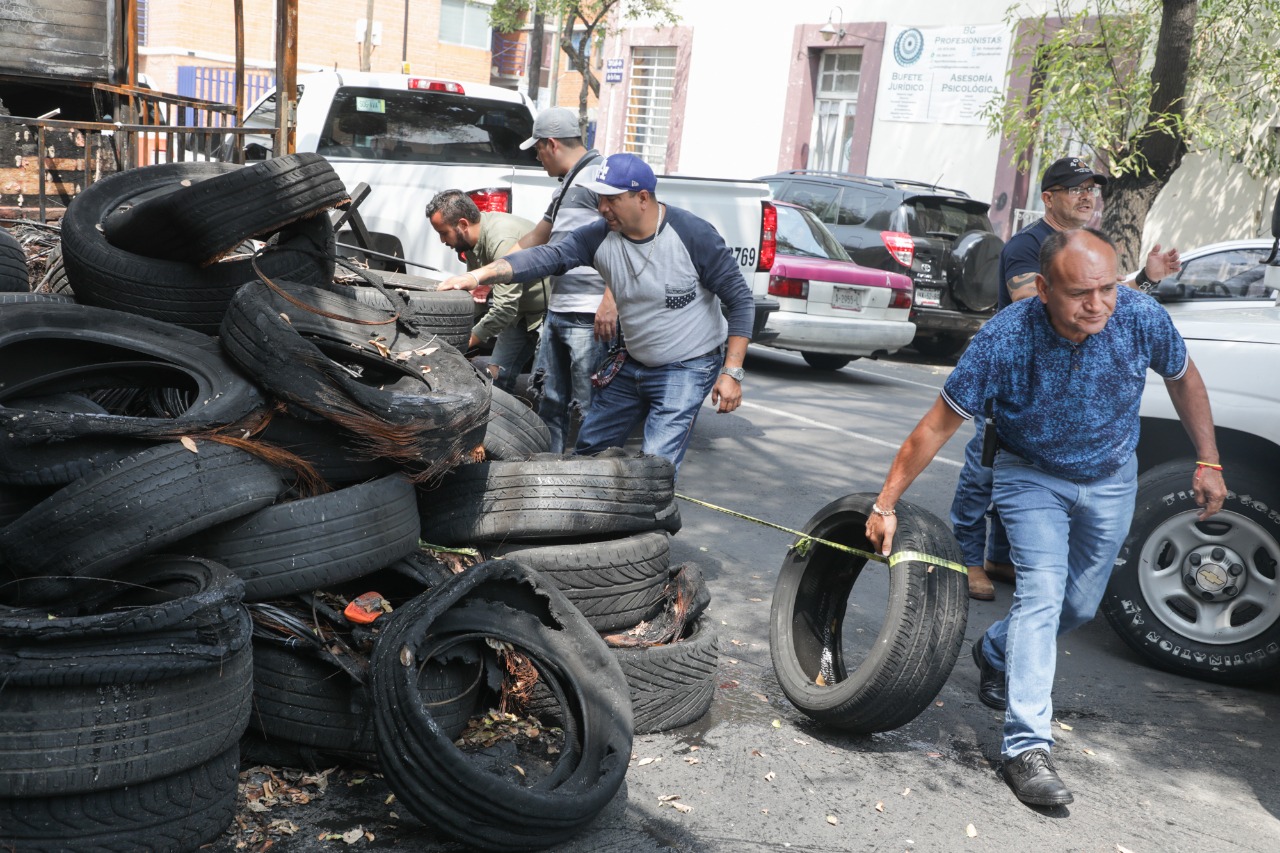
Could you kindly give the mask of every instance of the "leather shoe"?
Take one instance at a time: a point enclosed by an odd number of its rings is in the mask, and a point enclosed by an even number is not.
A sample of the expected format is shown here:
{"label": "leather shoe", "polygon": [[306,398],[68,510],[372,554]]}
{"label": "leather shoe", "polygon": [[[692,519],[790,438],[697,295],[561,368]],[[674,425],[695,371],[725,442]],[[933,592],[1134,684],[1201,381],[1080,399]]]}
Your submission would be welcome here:
{"label": "leather shoe", "polygon": [[984,560],[984,573],[992,580],[1011,584],[1015,584],[1016,574],[1015,566],[1011,563],[993,562],[989,560]]}
{"label": "leather shoe", "polygon": [[1057,774],[1049,754],[1045,749],[1030,749],[1003,762],[1003,772],[1007,782],[1019,800],[1028,804],[1042,806],[1054,806],[1071,804],[1074,798]]}
{"label": "leather shoe", "polygon": [[969,598],[986,601],[994,600],[995,596],[994,586],[982,566],[973,565],[967,567],[968,573],[968,588]]}
{"label": "leather shoe", "polygon": [[973,644],[973,657],[980,673],[979,699],[984,705],[997,710],[1005,710],[1007,706],[1006,674],[990,664],[982,650],[983,641],[981,637]]}

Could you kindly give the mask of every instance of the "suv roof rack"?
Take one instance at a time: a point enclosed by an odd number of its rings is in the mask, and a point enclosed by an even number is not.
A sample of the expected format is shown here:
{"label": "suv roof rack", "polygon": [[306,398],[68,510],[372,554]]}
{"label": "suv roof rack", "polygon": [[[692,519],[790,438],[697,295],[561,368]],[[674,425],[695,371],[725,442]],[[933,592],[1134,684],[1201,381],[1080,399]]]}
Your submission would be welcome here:
{"label": "suv roof rack", "polygon": [[808,175],[828,177],[832,177],[895,189],[916,188],[921,188],[941,193],[946,193],[965,198],[970,198],[969,194],[965,191],[953,188],[943,187],[925,182],[909,179],[887,178],[880,178],[837,171],[801,169],[794,169],[781,173],[791,175]]}

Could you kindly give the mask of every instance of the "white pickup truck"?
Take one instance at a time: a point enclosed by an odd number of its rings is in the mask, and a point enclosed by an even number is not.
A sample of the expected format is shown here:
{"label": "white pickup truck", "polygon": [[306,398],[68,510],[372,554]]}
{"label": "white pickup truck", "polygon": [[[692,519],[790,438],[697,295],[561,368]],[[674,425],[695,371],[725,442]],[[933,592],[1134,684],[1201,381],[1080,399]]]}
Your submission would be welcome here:
{"label": "white pickup truck", "polygon": [[[514,91],[486,85],[404,75],[343,72],[325,72],[299,76],[296,115],[296,151],[318,153],[329,159],[349,190],[366,183],[372,190],[357,208],[370,235],[369,248],[403,260],[411,274],[433,269],[451,273],[465,270],[455,254],[441,243],[423,214],[426,203],[440,190],[459,189],[470,194],[482,210],[507,211],[538,222],[549,204],[556,182],[520,144],[531,135],[534,115],[528,98]],[[755,340],[771,335],[763,331],[767,316],[778,304],[766,296],[774,249],[773,214],[769,185],[759,182],[662,175],[658,181],[658,196],[665,202],[690,210],[714,225],[734,255],[756,297]],[[246,116],[245,127],[275,128],[277,98],[272,90]],[[246,137],[246,154],[250,159],[272,157],[271,136]],[[351,244],[352,236],[339,234],[339,242]]]}

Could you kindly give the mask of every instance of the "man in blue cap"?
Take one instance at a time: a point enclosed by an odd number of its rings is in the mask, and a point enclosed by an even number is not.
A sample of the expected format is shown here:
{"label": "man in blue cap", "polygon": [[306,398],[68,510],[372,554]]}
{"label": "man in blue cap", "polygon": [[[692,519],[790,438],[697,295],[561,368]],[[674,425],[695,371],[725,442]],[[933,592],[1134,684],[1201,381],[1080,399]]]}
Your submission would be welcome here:
{"label": "man in blue cap", "polygon": [[[649,165],[631,153],[609,156],[586,187],[598,195],[601,220],[578,228],[557,243],[516,252],[472,272],[483,283],[527,281],[583,265],[593,266],[602,275],[607,287],[596,320],[597,337],[612,337],[615,323],[621,327],[625,348],[609,381],[598,390],[577,439],[576,453],[585,454],[623,445],[635,425],[644,422],[643,450],[680,464],[700,408],[708,393],[720,413],[734,411],[741,402],[744,360],[754,313],[752,293],[720,234],[710,224],[690,212],[660,203],[656,196],[657,181]],[[722,300],[728,308],[728,323],[720,310]]]}

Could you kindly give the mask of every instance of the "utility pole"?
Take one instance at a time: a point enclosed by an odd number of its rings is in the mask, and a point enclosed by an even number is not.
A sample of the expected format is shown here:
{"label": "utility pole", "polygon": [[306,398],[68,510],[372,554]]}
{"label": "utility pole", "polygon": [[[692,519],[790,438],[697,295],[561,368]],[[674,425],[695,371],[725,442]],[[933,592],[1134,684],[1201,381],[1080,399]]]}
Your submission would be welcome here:
{"label": "utility pole", "polygon": [[371,63],[373,28],[374,0],[367,0],[365,24],[360,56],[360,71],[365,72],[371,71]]}
{"label": "utility pole", "polygon": [[563,11],[557,11],[555,27],[552,38],[552,64],[549,85],[549,106],[554,107],[558,102],[558,83],[561,51],[560,46],[560,32],[563,15]]}

